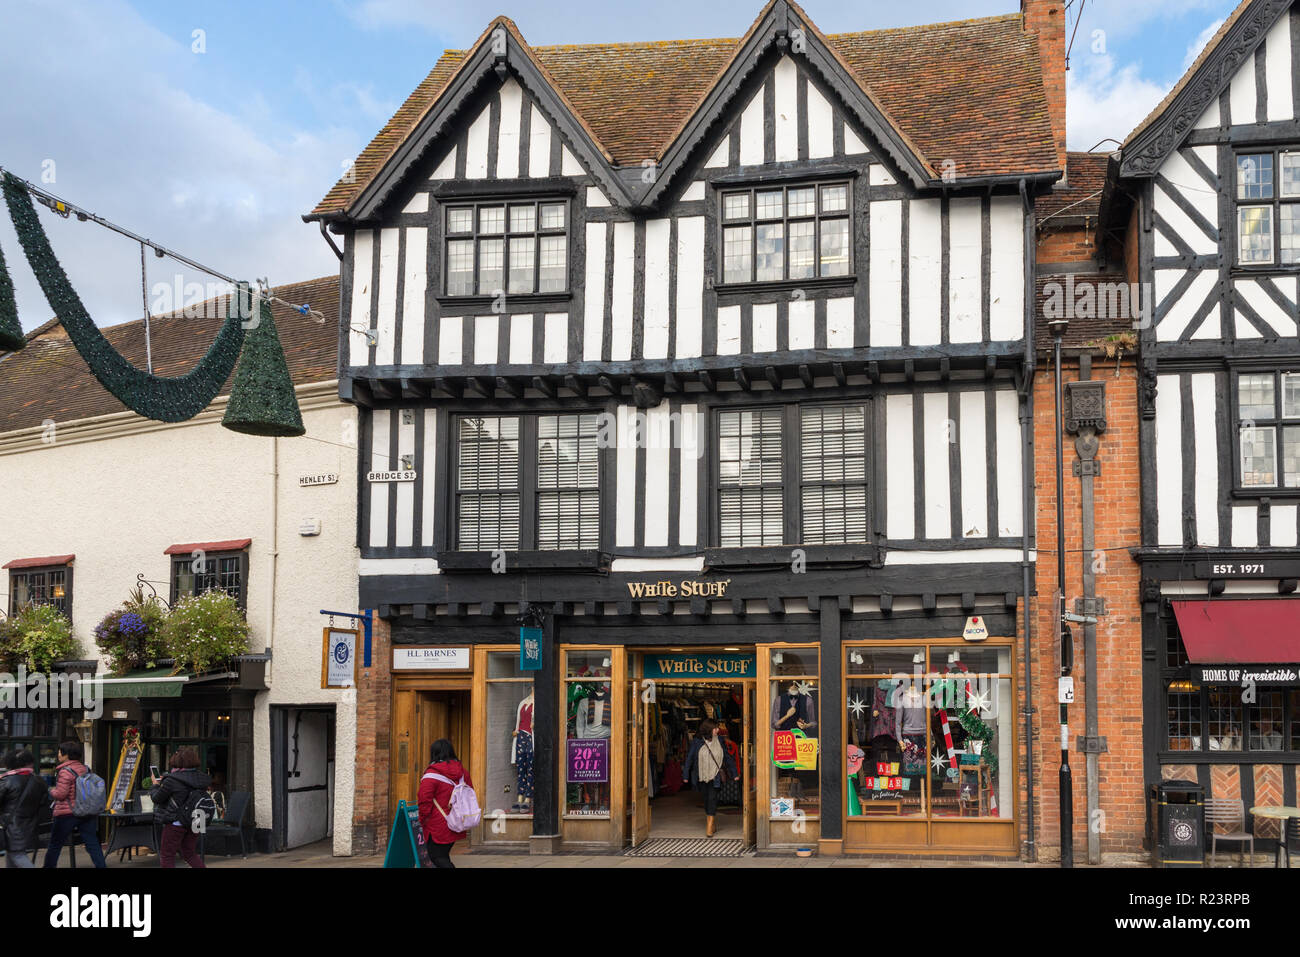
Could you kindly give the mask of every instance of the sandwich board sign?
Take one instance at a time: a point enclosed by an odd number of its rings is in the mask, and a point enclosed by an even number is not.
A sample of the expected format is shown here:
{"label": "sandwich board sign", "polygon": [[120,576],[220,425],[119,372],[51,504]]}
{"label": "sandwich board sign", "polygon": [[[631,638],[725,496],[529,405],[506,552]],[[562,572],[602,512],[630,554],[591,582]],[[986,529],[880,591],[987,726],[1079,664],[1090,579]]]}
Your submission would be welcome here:
{"label": "sandwich board sign", "polygon": [[428,858],[424,850],[425,836],[420,823],[418,805],[408,805],[404,799],[399,801],[391,829],[383,865],[384,868],[420,868],[429,867]]}

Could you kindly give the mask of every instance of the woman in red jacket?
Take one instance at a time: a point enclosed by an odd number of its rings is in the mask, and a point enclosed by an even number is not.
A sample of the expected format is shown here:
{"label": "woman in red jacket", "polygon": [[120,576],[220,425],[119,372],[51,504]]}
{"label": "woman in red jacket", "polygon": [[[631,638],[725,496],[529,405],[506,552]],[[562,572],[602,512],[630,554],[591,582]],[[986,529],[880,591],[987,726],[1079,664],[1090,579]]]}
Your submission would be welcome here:
{"label": "woman in red jacket", "polygon": [[468,786],[473,787],[472,781],[458,759],[450,740],[440,739],[432,743],[429,765],[421,779],[418,791],[419,816],[430,861],[434,868],[454,868],[450,855],[453,844],[466,836],[466,832],[451,831],[446,820],[454,785],[434,778],[435,774],[457,784],[463,778]]}

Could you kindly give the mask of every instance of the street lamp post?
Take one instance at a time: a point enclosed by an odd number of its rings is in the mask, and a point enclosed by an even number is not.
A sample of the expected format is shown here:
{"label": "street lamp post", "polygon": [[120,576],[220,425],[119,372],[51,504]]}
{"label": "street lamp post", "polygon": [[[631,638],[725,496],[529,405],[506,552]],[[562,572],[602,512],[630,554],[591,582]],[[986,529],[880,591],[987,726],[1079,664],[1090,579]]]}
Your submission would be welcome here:
{"label": "street lamp post", "polygon": [[[1055,404],[1054,414],[1056,469],[1056,531],[1058,584],[1054,605],[1055,628],[1062,649],[1060,675],[1064,677],[1068,672],[1066,645],[1068,631],[1065,622],[1065,564],[1062,395],[1062,339],[1068,323],[1062,319],[1049,322],[1054,342]],[[1073,863],[1073,838],[1072,777],[1069,758],[1068,704],[1062,701],[1059,706],[1061,759],[1058,783],[1060,828],[1061,868],[1071,868]]]}

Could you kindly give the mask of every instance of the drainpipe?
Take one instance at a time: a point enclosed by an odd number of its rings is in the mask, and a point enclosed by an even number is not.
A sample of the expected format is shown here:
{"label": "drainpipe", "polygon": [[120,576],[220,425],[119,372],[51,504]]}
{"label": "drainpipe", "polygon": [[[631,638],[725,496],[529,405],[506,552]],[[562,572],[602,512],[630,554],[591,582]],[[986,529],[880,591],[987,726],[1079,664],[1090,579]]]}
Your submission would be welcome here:
{"label": "drainpipe", "polygon": [[1024,362],[1024,385],[1019,417],[1022,433],[1022,584],[1024,624],[1023,657],[1025,672],[1024,734],[1026,779],[1026,858],[1032,863],[1037,861],[1034,789],[1033,730],[1033,674],[1031,664],[1032,635],[1030,533],[1035,517],[1034,481],[1033,388],[1035,369],[1033,333],[1036,308],[1033,269],[1034,228],[1032,220],[1032,202],[1028,194],[1026,182],[1022,177],[1019,187],[1025,214],[1026,272],[1026,350]]}
{"label": "drainpipe", "polygon": [[[272,437],[271,448],[270,540],[270,566],[268,576],[269,599],[267,604],[266,649],[269,654],[273,645],[276,611],[276,587],[278,550],[278,437]],[[272,660],[266,662],[266,679],[269,687],[271,678]]]}

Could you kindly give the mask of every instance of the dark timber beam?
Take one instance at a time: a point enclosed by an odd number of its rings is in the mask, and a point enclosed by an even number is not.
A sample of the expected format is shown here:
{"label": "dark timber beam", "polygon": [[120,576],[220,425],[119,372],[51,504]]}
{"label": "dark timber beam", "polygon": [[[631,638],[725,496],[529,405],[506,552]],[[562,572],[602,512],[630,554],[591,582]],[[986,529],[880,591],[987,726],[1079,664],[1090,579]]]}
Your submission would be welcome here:
{"label": "dark timber beam", "polygon": [[483,377],[469,376],[466,381],[468,386],[485,398],[494,398],[494,390],[490,380]]}
{"label": "dark timber beam", "polygon": [[634,379],[631,388],[634,403],[637,408],[644,409],[654,408],[659,405],[662,400],[662,391],[654,383],[641,379]]}
{"label": "dark timber beam", "polygon": [[664,391],[667,393],[675,393],[683,391],[682,384],[675,373],[667,370],[664,374]]}
{"label": "dark timber beam", "polygon": [[400,392],[388,383],[382,380],[372,379],[369,384],[372,392],[376,399],[383,400],[394,400],[399,398]]}
{"label": "dark timber beam", "polygon": [[906,359],[904,362],[904,374],[908,384],[913,384],[915,381],[915,359]]}
{"label": "dark timber beam", "polygon": [[697,374],[699,382],[703,385],[706,390],[711,392],[716,391],[716,384],[712,373],[707,370],[700,369]]}
{"label": "dark timber beam", "polygon": [[798,367],[798,375],[805,388],[812,389],[814,385],[814,377],[808,364],[800,364]]}
{"label": "dark timber beam", "polygon": [[597,375],[597,384],[612,395],[617,396],[621,394],[621,388],[616,379],[606,374]]}
{"label": "dark timber beam", "polygon": [[498,388],[506,392],[514,398],[518,399],[523,397],[523,387],[515,380],[504,377],[497,377],[495,381]]}
{"label": "dark timber beam", "polygon": [[847,377],[845,368],[843,363],[837,362],[832,364],[832,371],[837,384],[842,387],[846,386],[847,382]]}
{"label": "dark timber beam", "polygon": [[398,381],[400,382],[401,397],[409,399],[421,399],[429,397],[428,390],[420,384],[409,378],[402,378]]}
{"label": "dark timber beam", "polygon": [[746,370],[742,368],[735,368],[734,375],[735,380],[744,391],[751,391],[752,385],[749,376]]}
{"label": "dark timber beam", "polygon": [[587,397],[588,389],[586,382],[575,375],[570,374],[564,377],[564,385],[580,397]]}
{"label": "dark timber beam", "polygon": [[779,391],[782,387],[782,378],[774,366],[766,366],[764,369],[764,376],[771,385],[774,390]]}
{"label": "dark timber beam", "polygon": [[997,357],[991,355],[986,357],[984,373],[986,379],[992,379],[996,373],[997,363]]}
{"label": "dark timber beam", "polygon": [[548,377],[534,376],[532,382],[535,389],[543,393],[547,398],[552,399],[556,398],[558,390]]}
{"label": "dark timber beam", "polygon": [[433,384],[433,389],[453,398],[462,398],[464,391],[464,385],[447,378],[435,378]]}
{"label": "dark timber beam", "polygon": [[950,382],[951,376],[951,363],[950,359],[946,357],[941,357],[939,364],[940,380],[945,383]]}

